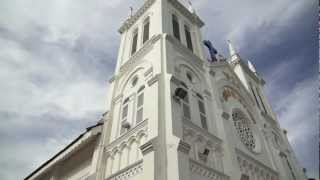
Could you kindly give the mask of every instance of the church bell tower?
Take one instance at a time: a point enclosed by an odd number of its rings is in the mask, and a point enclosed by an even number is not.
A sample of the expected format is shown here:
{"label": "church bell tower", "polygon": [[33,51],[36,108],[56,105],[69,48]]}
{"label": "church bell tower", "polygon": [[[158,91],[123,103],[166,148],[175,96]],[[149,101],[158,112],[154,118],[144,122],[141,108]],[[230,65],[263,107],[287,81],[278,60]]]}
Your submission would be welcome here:
{"label": "church bell tower", "polygon": [[176,180],[211,179],[224,180],[231,179],[280,180],[300,179],[304,178],[303,174],[297,163],[287,139],[280,127],[273,112],[262,91],[265,82],[257,73],[252,63],[245,64],[230,42],[230,58],[213,62],[208,62],[205,56],[202,36],[200,30],[205,24],[197,15],[190,4],[186,5],[177,0],[146,0],[141,8],[139,9],[122,24],[119,30],[121,39],[116,68],[114,76],[110,80],[110,86],[108,106],[110,110],[104,117],[104,128],[101,145],[103,149],[98,167],[98,179]]}
{"label": "church bell tower", "polygon": [[[226,58],[218,56],[210,41],[203,41],[200,29],[204,26],[204,22],[199,18],[189,2],[174,0],[145,0],[143,6],[130,16],[119,28],[121,39],[115,72],[109,83],[109,91],[107,104],[108,110],[98,124],[90,127],[73,142],[29,175],[25,180],[135,180],[302,180],[306,178],[297,160],[286,136],[286,131],[281,128],[275,115],[263,92],[264,81],[251,62],[246,62],[229,41],[230,57]],[[210,49],[211,61],[206,58],[203,42]]]}

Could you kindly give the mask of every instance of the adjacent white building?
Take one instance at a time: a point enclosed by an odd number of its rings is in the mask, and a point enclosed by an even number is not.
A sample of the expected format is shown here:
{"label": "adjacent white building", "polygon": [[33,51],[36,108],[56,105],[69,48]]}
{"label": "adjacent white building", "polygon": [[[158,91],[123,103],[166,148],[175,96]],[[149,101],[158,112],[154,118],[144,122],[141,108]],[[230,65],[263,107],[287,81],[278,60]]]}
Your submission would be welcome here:
{"label": "adjacent white building", "polygon": [[192,8],[186,7],[176,0],[146,0],[144,4],[138,11],[125,21],[120,28],[121,40],[115,73],[110,80],[108,111],[96,125],[89,128],[74,141],[28,176],[25,180],[193,180],[302,180],[306,177],[295,156],[286,136],[286,131],[280,128],[278,121],[263,92],[264,80],[258,75],[252,63],[247,64],[239,55],[230,44],[230,58],[219,57],[217,61],[209,62],[204,52],[203,40],[200,29],[205,24],[196,14]]}

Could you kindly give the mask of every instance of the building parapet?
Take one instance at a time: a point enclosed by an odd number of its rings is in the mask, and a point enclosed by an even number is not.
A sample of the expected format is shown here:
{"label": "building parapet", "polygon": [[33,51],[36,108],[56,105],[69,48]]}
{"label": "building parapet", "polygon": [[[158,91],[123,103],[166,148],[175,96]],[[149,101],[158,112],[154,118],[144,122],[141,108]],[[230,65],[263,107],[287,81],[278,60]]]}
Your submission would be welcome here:
{"label": "building parapet", "polygon": [[118,146],[119,146],[125,142],[129,141],[131,138],[137,136],[142,135],[146,135],[147,133],[147,129],[148,119],[145,119],[145,120],[141,122],[136,126],[129,130],[129,131],[118,138],[116,139],[105,147],[106,152],[107,151],[111,151]]}

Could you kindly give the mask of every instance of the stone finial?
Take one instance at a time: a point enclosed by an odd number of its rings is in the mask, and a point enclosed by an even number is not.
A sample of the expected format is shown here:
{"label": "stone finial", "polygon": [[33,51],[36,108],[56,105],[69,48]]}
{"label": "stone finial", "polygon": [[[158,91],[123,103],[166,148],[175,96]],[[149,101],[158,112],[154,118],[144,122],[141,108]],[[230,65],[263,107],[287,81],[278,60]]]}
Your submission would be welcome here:
{"label": "stone finial", "polygon": [[237,53],[231,41],[229,40],[227,40],[228,45],[229,49],[229,52],[230,56],[236,55]]}
{"label": "stone finial", "polygon": [[257,72],[255,67],[250,60],[249,62],[248,60],[248,66],[250,70],[254,73],[256,73]]}

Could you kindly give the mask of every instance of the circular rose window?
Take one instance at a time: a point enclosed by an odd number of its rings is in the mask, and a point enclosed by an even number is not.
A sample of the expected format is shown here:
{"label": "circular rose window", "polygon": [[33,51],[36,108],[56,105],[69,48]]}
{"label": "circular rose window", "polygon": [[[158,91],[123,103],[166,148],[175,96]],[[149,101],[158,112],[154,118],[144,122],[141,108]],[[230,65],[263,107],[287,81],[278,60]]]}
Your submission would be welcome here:
{"label": "circular rose window", "polygon": [[255,149],[256,145],[254,136],[250,126],[250,121],[244,113],[238,110],[237,110],[232,113],[232,116],[235,128],[236,128],[238,136],[239,136],[243,144],[247,146],[249,149],[253,151]]}

